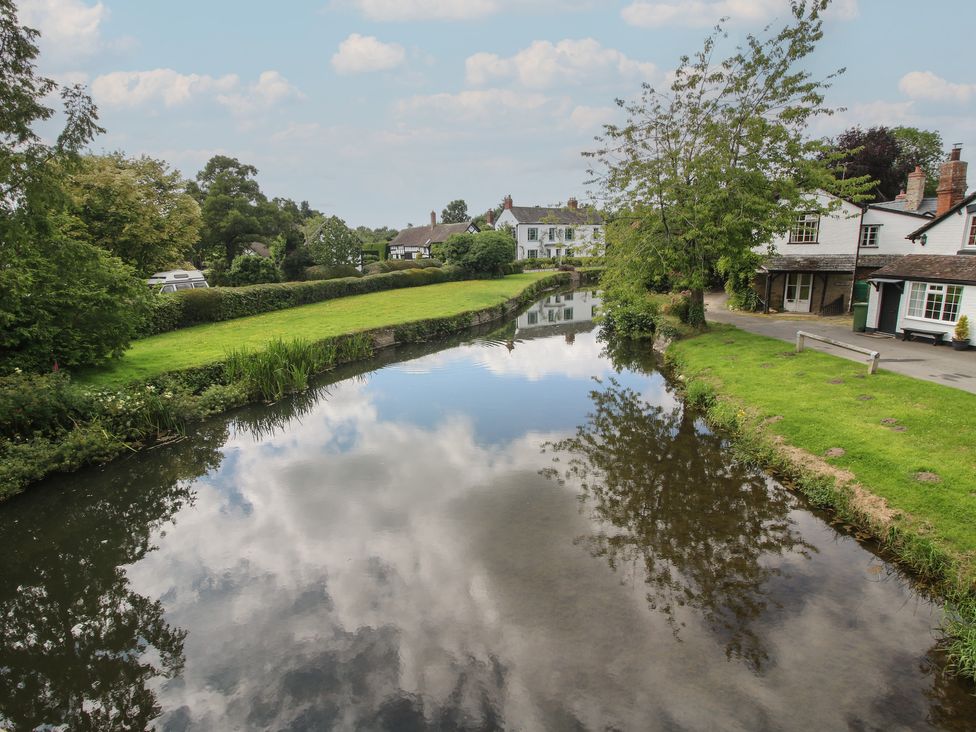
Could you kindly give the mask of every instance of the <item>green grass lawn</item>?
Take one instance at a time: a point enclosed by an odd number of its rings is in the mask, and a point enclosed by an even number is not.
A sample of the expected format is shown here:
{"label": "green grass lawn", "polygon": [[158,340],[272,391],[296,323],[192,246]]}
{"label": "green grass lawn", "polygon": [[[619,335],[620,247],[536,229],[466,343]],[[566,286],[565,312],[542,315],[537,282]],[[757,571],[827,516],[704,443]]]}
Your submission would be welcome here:
{"label": "green grass lawn", "polygon": [[275,338],[315,340],[374,328],[392,326],[423,319],[450,316],[501,304],[519,294],[529,286],[553,273],[525,273],[500,279],[453,282],[352,296],[258,315],[183,329],[135,341],[123,357],[96,370],[80,374],[76,381],[94,385],[115,385],[154,376],[164,372],[202,365],[221,360],[228,351],[240,348],[259,349]]}
{"label": "green grass lawn", "polygon": [[[960,558],[971,570],[976,564],[976,394],[885,371],[868,377],[866,365],[810,350],[795,355],[789,343],[741,331],[730,326],[713,326],[713,331],[672,345],[686,376],[700,375],[715,384],[720,395],[731,397],[747,409],[758,409],[762,418],[783,417],[768,425],[768,430],[785,438],[789,444],[820,456],[832,448],[842,448],[847,453],[827,461],[854,474],[863,487],[888,501],[890,506],[924,522],[921,530]],[[918,473],[935,473],[939,482],[925,482],[917,478]]]}

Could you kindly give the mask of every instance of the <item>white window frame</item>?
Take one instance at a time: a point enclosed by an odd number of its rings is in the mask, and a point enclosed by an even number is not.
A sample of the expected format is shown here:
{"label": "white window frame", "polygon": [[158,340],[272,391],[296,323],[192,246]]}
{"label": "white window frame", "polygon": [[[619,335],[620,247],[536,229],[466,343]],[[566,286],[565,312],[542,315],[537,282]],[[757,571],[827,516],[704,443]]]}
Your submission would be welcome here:
{"label": "white window frame", "polygon": [[565,240],[568,241],[573,241],[575,237],[575,232],[573,227],[567,227],[564,232]]}
{"label": "white window frame", "polygon": [[548,235],[549,241],[558,241],[557,227],[548,227]]}
{"label": "white window frame", "polygon": [[970,219],[968,227],[964,235],[964,246],[968,248],[972,248],[976,247],[976,214],[973,214]]}
{"label": "white window frame", "polygon": [[527,241],[539,241],[539,231],[537,227],[527,227]]}
{"label": "white window frame", "polygon": [[878,248],[878,244],[880,237],[880,230],[883,224],[862,224],[860,230],[859,247],[864,248]]}
{"label": "white window frame", "polygon": [[815,212],[806,212],[798,214],[790,231],[788,244],[817,244],[819,240],[820,215]]}
{"label": "white window frame", "polygon": [[527,252],[527,258],[532,259],[534,259],[538,258],[539,253],[539,249],[528,249]]}
{"label": "white window frame", "polygon": [[[957,285],[941,283],[911,282],[908,295],[906,319],[946,325],[954,324],[958,321],[960,314],[964,289],[963,285]],[[933,318],[926,316],[930,295],[939,295],[941,299],[939,310],[939,317]],[[950,298],[955,294],[955,310],[953,319],[944,318]]]}

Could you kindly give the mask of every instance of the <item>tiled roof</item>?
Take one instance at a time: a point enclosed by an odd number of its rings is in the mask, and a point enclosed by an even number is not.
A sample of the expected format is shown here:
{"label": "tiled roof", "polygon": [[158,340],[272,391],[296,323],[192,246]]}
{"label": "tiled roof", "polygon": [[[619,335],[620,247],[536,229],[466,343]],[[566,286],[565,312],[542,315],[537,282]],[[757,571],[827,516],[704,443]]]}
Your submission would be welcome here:
{"label": "tiled roof", "polygon": [[905,255],[875,272],[873,277],[885,277],[924,281],[947,282],[965,284],[976,284],[976,255]]}
{"label": "tiled roof", "polygon": [[252,242],[247,247],[248,250],[263,258],[268,258],[272,255],[267,245],[261,242]]}
{"label": "tiled roof", "polygon": [[903,255],[897,255],[861,254],[857,260],[857,267],[882,267],[900,258]]}
{"label": "tiled roof", "polygon": [[602,217],[596,210],[589,208],[572,209],[568,208],[513,206],[510,210],[520,224],[537,224],[544,225],[548,224],[577,225],[598,225],[603,223]]}
{"label": "tiled roof", "polygon": [[762,268],[766,271],[774,271],[778,272],[789,271],[814,272],[854,272],[855,266],[855,257],[851,255],[825,255],[823,256],[771,256],[764,263]]}
{"label": "tiled roof", "polygon": [[949,216],[953,214],[961,208],[976,200],[976,191],[965,197],[959,202],[946,211],[943,215],[933,219],[908,235],[906,238],[914,240]]}
{"label": "tiled roof", "polygon": [[402,230],[397,235],[390,243],[390,247],[399,245],[408,246],[426,246],[430,244],[442,243],[455,234],[465,233],[471,225],[471,220],[462,223],[450,224],[442,224],[414,227]]}
{"label": "tiled roof", "polygon": [[923,217],[929,218],[934,215],[937,209],[937,197],[928,197],[923,198],[918,209],[913,211],[905,209],[906,199],[895,200],[868,204],[868,208],[873,208],[882,209]]}

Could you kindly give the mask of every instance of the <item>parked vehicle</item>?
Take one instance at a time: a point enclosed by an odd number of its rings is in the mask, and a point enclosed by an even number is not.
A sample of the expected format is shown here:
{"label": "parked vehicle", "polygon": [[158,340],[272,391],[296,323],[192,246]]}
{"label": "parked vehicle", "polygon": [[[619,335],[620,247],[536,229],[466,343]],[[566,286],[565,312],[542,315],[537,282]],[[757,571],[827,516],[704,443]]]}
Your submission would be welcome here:
{"label": "parked vehicle", "polygon": [[180,290],[210,288],[202,272],[198,270],[171,270],[156,273],[147,279],[147,283],[158,293],[170,293]]}

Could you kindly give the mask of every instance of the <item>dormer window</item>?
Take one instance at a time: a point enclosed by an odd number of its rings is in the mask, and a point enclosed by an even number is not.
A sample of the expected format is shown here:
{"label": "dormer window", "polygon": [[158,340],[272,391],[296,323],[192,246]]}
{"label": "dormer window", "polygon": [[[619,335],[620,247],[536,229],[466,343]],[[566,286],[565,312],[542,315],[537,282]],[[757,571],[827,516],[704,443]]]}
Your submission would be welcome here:
{"label": "dormer window", "polygon": [[976,214],[971,217],[966,239],[966,247],[976,247]]}
{"label": "dormer window", "polygon": [[815,212],[808,212],[799,214],[791,230],[789,244],[814,244],[818,242],[820,215]]}

